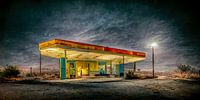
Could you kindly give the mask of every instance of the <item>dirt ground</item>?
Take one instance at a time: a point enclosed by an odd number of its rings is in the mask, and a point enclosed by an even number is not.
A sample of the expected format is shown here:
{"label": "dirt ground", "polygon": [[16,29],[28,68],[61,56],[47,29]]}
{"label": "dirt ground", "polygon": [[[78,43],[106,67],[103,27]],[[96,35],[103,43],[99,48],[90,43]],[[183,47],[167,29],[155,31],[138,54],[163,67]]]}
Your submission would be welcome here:
{"label": "dirt ground", "polygon": [[129,99],[150,100],[166,100],[170,99],[175,100],[192,100],[196,97],[200,96],[200,81],[195,80],[165,79],[154,79],[136,80],[114,79],[83,79],[85,80],[65,81],[30,81],[10,82],[6,82],[0,83],[0,100],[33,100],[44,99],[42,100],[51,99],[66,99],[76,99],[83,100],[87,99],[92,100],[108,100],[113,99],[125,100]]}

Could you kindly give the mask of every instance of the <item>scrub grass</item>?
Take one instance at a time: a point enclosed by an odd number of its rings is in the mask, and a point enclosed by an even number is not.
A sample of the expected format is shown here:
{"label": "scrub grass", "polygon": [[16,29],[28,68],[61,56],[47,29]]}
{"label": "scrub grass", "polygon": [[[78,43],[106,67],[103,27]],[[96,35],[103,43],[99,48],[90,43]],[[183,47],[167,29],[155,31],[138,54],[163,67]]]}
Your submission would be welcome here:
{"label": "scrub grass", "polygon": [[188,72],[179,72],[175,71],[172,75],[172,78],[177,78],[190,79],[200,79],[200,74],[196,73]]}

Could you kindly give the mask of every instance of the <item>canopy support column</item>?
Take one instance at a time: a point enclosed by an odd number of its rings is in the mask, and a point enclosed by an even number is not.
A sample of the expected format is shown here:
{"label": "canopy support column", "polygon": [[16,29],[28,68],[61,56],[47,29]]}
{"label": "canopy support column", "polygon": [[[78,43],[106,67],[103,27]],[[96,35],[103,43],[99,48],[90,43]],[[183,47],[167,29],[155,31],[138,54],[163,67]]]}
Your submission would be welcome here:
{"label": "canopy support column", "polygon": [[124,55],[123,58],[123,77],[124,75],[124,66],[125,68],[124,63]]}
{"label": "canopy support column", "polygon": [[123,67],[124,65],[124,55],[123,57]]}
{"label": "canopy support column", "polygon": [[125,66],[124,61],[124,57],[123,55],[122,64],[119,65],[120,73],[120,77],[124,77],[124,64]]}
{"label": "canopy support column", "polygon": [[135,73],[136,69],[136,62],[134,62],[133,65],[133,70]]}
{"label": "canopy support column", "polygon": [[113,69],[112,66],[112,61],[110,61],[110,74],[112,75],[113,70],[112,72]]}
{"label": "canopy support column", "polygon": [[66,50],[64,50],[65,58],[66,60]]}
{"label": "canopy support column", "polygon": [[60,58],[60,78],[61,80],[66,79],[66,75],[67,77],[66,72],[66,49],[64,52],[65,57],[64,55],[64,58]]}
{"label": "canopy support column", "polygon": [[41,59],[42,61],[41,56],[41,51],[39,49],[39,56],[40,62],[39,60],[40,64],[39,66],[40,74],[41,76],[41,63],[42,63]]}

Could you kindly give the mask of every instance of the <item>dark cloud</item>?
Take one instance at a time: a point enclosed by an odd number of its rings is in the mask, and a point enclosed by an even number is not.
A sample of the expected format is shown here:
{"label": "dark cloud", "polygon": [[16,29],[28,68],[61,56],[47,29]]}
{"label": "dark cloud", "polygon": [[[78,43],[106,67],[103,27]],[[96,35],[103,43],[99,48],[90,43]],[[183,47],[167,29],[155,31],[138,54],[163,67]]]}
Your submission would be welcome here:
{"label": "dark cloud", "polygon": [[[55,38],[66,39],[114,47],[126,49],[140,50],[148,53],[146,61],[139,63],[139,67],[143,68],[151,66],[150,52],[149,44],[152,42],[158,42],[159,46],[156,50],[156,64],[160,66],[160,70],[171,68],[177,64],[180,63],[190,64],[196,66],[200,66],[198,60],[200,57],[200,40],[199,42],[200,34],[198,28],[197,12],[196,8],[192,7],[195,3],[181,2],[174,0],[173,1],[145,0],[142,2],[138,0],[122,0],[108,1],[104,0],[98,1],[87,0],[57,1],[34,0],[30,1],[16,1],[15,0],[8,2],[3,2],[1,9],[2,11],[0,16],[1,26],[0,30],[1,34],[0,41],[1,42],[0,49],[2,53],[0,55],[0,63],[3,65],[9,63],[14,63],[25,66],[38,66],[38,43]],[[45,63],[48,63],[46,59]]]}

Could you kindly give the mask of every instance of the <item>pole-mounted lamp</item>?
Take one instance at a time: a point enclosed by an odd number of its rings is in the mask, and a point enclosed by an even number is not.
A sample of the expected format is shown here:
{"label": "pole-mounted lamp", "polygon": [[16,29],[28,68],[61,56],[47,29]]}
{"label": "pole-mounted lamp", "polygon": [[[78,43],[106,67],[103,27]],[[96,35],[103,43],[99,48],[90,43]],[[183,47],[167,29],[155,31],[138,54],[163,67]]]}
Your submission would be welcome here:
{"label": "pole-mounted lamp", "polygon": [[152,74],[154,79],[154,61],[155,63],[154,58],[154,48],[158,46],[156,42],[154,42],[151,44],[152,52]]}

